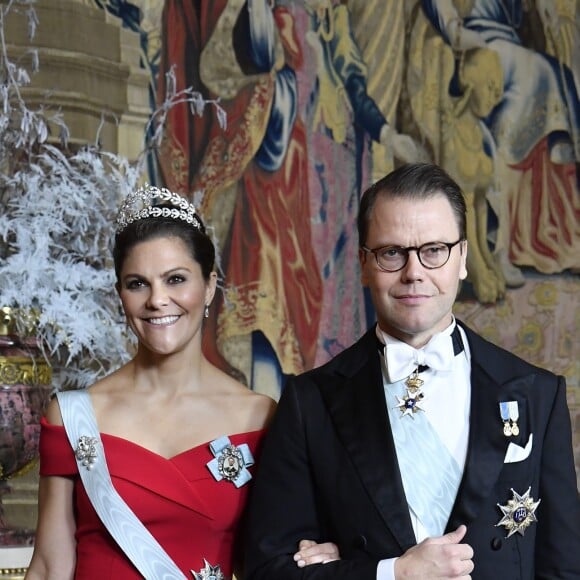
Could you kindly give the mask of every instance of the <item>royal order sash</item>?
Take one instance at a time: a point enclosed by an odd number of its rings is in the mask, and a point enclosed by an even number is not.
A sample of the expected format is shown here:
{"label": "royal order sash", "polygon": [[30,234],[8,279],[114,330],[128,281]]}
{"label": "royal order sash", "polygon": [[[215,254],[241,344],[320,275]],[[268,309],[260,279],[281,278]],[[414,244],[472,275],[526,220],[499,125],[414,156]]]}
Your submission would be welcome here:
{"label": "royal order sash", "polygon": [[393,394],[403,397],[406,392],[404,380],[387,386],[387,402],[389,418],[404,489],[408,504],[431,537],[441,536],[444,532],[455,500],[463,472],[455,459],[441,440],[423,411],[403,417],[400,410],[392,401]]}
{"label": "royal order sash", "polygon": [[57,392],[64,427],[71,445],[74,451],[80,476],[88,496],[97,514],[108,531],[144,578],[151,580],[185,580],[186,577],[133,512],[114,488],[107,465],[104,450],[88,392],[80,391]]}

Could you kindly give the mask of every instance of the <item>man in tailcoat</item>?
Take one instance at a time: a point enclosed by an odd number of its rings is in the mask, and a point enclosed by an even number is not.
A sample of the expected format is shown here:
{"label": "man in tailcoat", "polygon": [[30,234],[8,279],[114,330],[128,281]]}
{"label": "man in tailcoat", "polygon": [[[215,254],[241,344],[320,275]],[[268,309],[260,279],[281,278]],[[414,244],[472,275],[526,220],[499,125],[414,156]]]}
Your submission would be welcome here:
{"label": "man in tailcoat", "polygon": [[[358,221],[362,282],[369,289],[378,322],[357,342],[323,366],[288,380],[264,445],[249,509],[246,536],[246,580],[340,579],[377,580],[414,578],[535,579],[580,579],[580,511],[564,378],[533,366],[477,335],[453,317],[452,310],[460,281],[466,278],[466,207],[460,187],[438,166],[416,163],[399,168],[369,188],[361,199]],[[337,543],[342,559],[300,568],[309,550],[306,542],[296,554],[294,546],[303,537]]]}

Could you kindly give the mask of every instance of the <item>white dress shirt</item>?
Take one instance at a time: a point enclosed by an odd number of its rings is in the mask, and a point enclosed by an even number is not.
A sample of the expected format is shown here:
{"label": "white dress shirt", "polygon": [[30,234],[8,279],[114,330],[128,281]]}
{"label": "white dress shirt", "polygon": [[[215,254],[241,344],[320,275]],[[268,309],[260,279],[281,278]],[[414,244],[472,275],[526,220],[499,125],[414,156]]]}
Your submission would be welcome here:
{"label": "white dress shirt", "polygon": [[[463,329],[458,327],[463,342],[464,350],[454,357],[452,371],[436,371],[429,369],[419,374],[424,383],[422,389],[424,396],[421,406],[430,423],[459,466],[463,469],[466,457],[469,431],[469,419],[471,395],[470,375],[471,371],[469,346]],[[380,561],[377,568],[377,580],[395,580],[394,570],[395,558]],[[387,406],[397,406],[397,400],[389,390],[388,374],[385,357],[381,356],[381,368]],[[411,522],[418,544],[429,536],[418,517],[410,507]],[[399,342],[376,326],[377,338],[384,344]],[[457,324],[454,318],[452,324],[439,334],[450,336]],[[400,417],[401,420],[413,420],[409,417]]]}

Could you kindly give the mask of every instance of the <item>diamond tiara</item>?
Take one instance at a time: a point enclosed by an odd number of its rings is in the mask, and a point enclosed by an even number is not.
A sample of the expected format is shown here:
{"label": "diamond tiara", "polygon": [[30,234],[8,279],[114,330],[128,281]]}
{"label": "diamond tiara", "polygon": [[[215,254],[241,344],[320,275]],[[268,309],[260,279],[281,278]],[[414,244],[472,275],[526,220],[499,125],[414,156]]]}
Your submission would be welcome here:
{"label": "diamond tiara", "polygon": [[[185,221],[203,233],[203,226],[197,214],[194,206],[186,199],[180,195],[172,192],[165,188],[160,188],[146,184],[135,191],[128,194],[119,211],[116,220],[116,233],[118,234],[133,222],[150,217],[162,217]],[[159,203],[168,204],[174,206],[173,208],[159,207]]]}

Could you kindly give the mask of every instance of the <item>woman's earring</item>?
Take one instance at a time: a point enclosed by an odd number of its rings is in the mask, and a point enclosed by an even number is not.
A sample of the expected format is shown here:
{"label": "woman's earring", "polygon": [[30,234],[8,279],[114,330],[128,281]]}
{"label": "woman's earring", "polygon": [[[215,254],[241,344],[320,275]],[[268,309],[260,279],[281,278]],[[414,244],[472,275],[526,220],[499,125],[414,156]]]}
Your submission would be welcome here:
{"label": "woman's earring", "polygon": [[206,304],[205,306],[204,313],[204,318],[209,318],[209,305]]}

